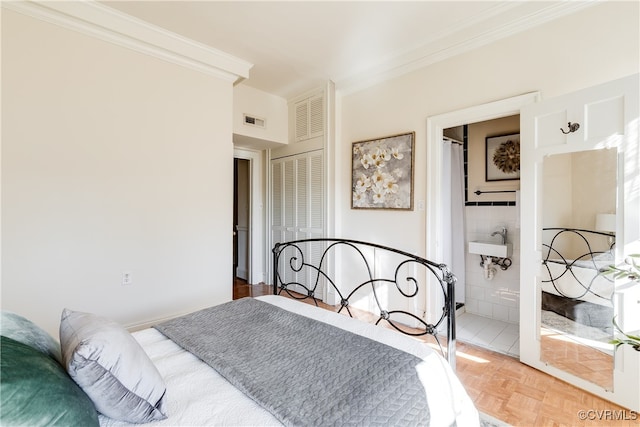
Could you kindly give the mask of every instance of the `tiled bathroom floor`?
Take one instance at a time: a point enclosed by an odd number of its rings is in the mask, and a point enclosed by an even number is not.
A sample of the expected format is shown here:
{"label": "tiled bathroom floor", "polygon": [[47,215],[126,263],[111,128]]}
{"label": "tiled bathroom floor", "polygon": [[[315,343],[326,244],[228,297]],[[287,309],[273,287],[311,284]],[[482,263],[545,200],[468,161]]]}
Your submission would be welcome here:
{"label": "tiled bathroom floor", "polygon": [[456,321],[457,339],[463,342],[476,345],[511,356],[519,357],[519,325],[488,318],[465,312],[456,317]]}

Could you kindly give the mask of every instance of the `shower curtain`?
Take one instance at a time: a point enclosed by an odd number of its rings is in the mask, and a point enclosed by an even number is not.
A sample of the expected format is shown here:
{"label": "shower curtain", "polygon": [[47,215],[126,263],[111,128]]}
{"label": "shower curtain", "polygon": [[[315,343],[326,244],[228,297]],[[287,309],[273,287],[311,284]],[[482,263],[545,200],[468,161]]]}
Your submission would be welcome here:
{"label": "shower curtain", "polygon": [[444,263],[450,267],[457,280],[455,291],[455,298],[457,303],[464,303],[465,299],[465,247],[464,182],[463,148],[461,144],[444,139],[442,188],[443,200],[442,212],[443,224],[443,243]]}

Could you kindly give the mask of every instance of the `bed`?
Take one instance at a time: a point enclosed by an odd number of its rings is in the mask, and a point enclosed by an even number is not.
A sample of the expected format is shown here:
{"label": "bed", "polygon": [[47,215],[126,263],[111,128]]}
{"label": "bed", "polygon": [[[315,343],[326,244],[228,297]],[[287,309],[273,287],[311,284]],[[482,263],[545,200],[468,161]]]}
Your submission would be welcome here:
{"label": "bed", "polygon": [[[203,425],[479,425],[479,415],[451,366],[439,351],[410,335],[446,334],[448,352],[455,347],[455,320],[450,320],[453,276],[446,267],[395,249],[363,242],[333,239],[314,239],[275,245],[274,249],[274,295],[232,301],[160,323],[154,327],[130,333],[116,323],[97,315],[64,309],[61,317],[60,344],[27,319],[13,313],[2,313],[1,425],[87,425],[122,426],[134,423],[165,426]],[[431,284],[441,291],[441,310],[430,323],[410,311],[393,308],[382,290],[389,286],[404,298],[415,298],[420,288]],[[329,272],[337,254],[352,259],[346,252],[359,254],[368,278],[352,286],[339,285]],[[376,325],[349,317],[356,309],[352,297],[360,298],[367,289],[380,310]],[[317,307],[320,290],[331,286],[338,299],[337,312]],[[369,265],[369,252],[378,260],[387,260],[386,254],[402,258],[389,275],[382,277],[383,265]],[[402,318],[414,320],[411,328],[403,323]],[[295,299],[307,299],[317,304],[308,304]],[[451,361],[456,355],[444,352]]]}
{"label": "bed", "polygon": [[613,248],[615,244],[614,235],[607,233],[590,230],[567,228],[544,228],[543,233],[543,272],[541,281],[543,321],[548,326],[571,333],[579,329],[602,339],[610,338],[612,334],[613,305],[612,301],[614,288],[612,278],[601,273],[614,263]]}

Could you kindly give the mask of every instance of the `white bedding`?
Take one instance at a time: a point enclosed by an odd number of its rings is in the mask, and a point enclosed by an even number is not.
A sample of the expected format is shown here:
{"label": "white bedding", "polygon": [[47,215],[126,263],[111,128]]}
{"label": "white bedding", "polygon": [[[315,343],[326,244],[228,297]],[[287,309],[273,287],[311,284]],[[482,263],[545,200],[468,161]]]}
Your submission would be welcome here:
{"label": "white bedding", "polygon": [[[151,328],[133,333],[134,338],[142,345],[166,381],[167,391],[166,395],[168,418],[152,425],[165,426],[271,426],[280,424],[272,415],[230,384],[214,370],[191,354],[178,346],[155,329]],[[394,331],[367,323],[280,296],[269,295],[257,298],[293,312],[325,322],[400,349],[423,359],[423,363],[418,367],[429,405],[432,426],[451,425],[455,420],[458,426],[479,426],[479,415],[470,398],[444,358],[422,342]],[[105,426],[119,426],[130,425],[100,415],[100,425]]]}
{"label": "white bedding", "polygon": [[[610,279],[599,274],[598,269],[606,267],[613,263],[608,260],[599,260],[579,263],[579,262],[574,263],[570,271],[566,271],[566,264],[561,260],[556,261],[552,260],[548,260],[546,264],[549,270],[543,266],[542,285],[542,290],[555,295],[569,297],[601,305],[608,306],[612,305],[611,299],[614,288],[613,284]],[[582,296],[585,292],[585,286],[590,286],[590,291]],[[550,277],[554,278],[555,284],[549,281]],[[577,278],[580,282],[576,281]]]}

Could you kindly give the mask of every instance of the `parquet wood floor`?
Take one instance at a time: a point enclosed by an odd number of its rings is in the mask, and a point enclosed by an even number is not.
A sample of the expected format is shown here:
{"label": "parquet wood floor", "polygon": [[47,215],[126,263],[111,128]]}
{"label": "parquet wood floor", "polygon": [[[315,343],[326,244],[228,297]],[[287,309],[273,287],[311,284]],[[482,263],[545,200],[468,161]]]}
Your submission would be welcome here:
{"label": "parquet wood floor", "polygon": [[611,368],[614,363],[613,355],[574,341],[570,339],[566,339],[564,335],[552,330],[543,327],[541,330],[541,360],[550,362],[555,366],[565,371],[599,385],[604,388],[611,390],[614,386]]}
{"label": "parquet wood floor", "polygon": [[[555,427],[608,426],[617,427],[640,426],[640,415],[586,392],[522,363],[518,359],[458,341],[457,346],[457,374],[477,408],[481,411],[514,426],[551,426]],[[249,285],[241,281],[234,283],[234,299],[250,296],[266,295],[272,293],[272,287],[263,284]],[[324,308],[335,311],[335,307],[319,304]]]}

